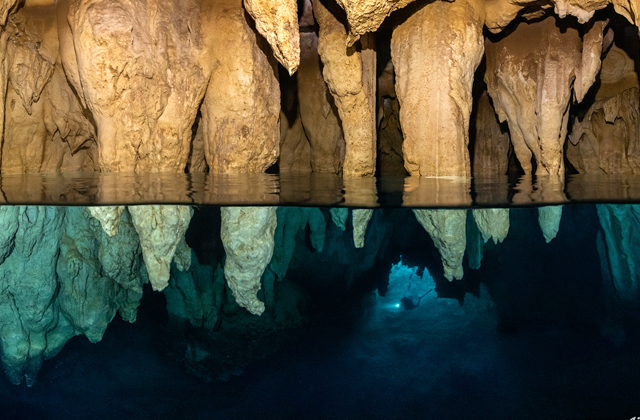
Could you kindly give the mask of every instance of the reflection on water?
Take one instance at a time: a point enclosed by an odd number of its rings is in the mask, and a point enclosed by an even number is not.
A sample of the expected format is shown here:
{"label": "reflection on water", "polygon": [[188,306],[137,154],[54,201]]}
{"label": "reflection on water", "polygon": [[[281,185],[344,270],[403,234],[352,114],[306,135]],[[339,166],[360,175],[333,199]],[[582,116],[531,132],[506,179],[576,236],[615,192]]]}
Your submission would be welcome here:
{"label": "reflection on water", "polygon": [[570,175],[565,178],[544,176],[524,176],[517,178],[499,176],[467,178],[445,177],[422,177],[344,178],[328,174],[228,174],[118,173],[82,173],[22,174],[0,176],[0,203],[5,204],[97,205],[136,204],[244,205],[382,207],[434,208],[531,206],[575,203],[622,202],[640,202],[640,175]]}
{"label": "reflection on water", "polygon": [[[86,207],[42,206],[0,206],[0,353],[6,377],[0,378],[0,404],[11,417],[82,418],[90,408],[98,418],[310,418],[359,418],[370,411],[381,418],[419,418],[468,417],[481,410],[506,420],[524,412],[527,418],[630,418],[635,412],[640,378],[640,274],[640,206],[608,204],[562,206],[561,222],[549,243],[537,208],[510,209],[492,220],[490,211],[467,210],[461,236],[429,235],[409,208],[375,209],[364,227],[363,249],[356,249],[352,209],[282,206],[275,210],[276,224],[273,231],[264,209],[201,207],[195,209],[183,239],[168,234],[179,206],[134,206],[116,211],[118,223],[105,230]],[[152,291],[147,283],[155,284],[147,257],[161,249],[170,266],[163,292]],[[462,280],[446,281],[449,246],[454,242],[463,249]],[[241,252],[253,247],[256,240],[271,253],[267,260]],[[248,312],[258,301],[265,310],[258,316]],[[255,272],[261,262],[255,283],[243,275]],[[230,260],[235,263],[233,277],[226,273]],[[411,184],[416,198],[423,184]],[[425,180],[432,190],[438,190],[435,180]],[[440,216],[429,219],[436,227]]]}

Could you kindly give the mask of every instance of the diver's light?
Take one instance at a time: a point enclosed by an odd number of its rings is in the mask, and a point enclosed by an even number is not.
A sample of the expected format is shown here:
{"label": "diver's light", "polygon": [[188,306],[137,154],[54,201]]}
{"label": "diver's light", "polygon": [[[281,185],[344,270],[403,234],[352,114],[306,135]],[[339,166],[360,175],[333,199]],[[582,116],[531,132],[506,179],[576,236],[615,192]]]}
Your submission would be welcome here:
{"label": "diver's light", "polygon": [[398,304],[395,305],[395,307],[399,308],[400,306],[399,302]]}

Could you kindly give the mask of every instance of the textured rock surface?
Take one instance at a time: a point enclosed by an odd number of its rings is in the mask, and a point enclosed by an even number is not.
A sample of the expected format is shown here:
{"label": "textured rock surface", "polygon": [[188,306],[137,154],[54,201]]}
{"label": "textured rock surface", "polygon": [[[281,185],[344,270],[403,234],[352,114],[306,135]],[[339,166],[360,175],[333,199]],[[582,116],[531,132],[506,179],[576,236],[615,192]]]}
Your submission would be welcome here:
{"label": "textured rock surface", "polygon": [[370,220],[373,215],[373,209],[352,209],[353,232],[353,236],[354,242],[356,248],[364,248],[365,237],[366,231]]}
{"label": "textured rock surface", "polygon": [[483,33],[484,11],[483,4],[475,0],[464,0],[450,3],[437,1],[424,6],[396,27],[392,35],[391,48],[396,78],[396,90],[400,105],[400,121],[404,135],[403,152],[406,170],[412,175],[431,176],[469,176],[471,172],[468,148],[469,134],[469,122],[472,105],[472,88],[474,73],[482,58],[484,43]]}
{"label": "textured rock surface", "polygon": [[562,213],[562,206],[546,206],[538,208],[538,221],[545,240],[548,243],[555,238],[559,230]]}
{"label": "textured rock surface", "polygon": [[537,173],[555,175],[564,173],[563,151],[567,132],[568,112],[573,87],[577,101],[581,101],[594,80],[600,68],[600,58],[605,22],[595,22],[593,26],[584,36],[584,43],[577,30],[570,27],[561,29],[555,17],[548,17],[542,21],[533,23],[520,23],[513,33],[494,43],[488,42],[486,46],[487,69],[485,77],[489,93],[493,99],[496,110],[501,121],[508,121],[511,138],[515,153],[525,173],[530,174],[532,170],[531,157],[534,156],[537,163]]}
{"label": "textured rock surface", "polygon": [[372,35],[362,39],[359,46],[347,47],[347,33],[344,24],[319,0],[313,2],[314,17],[320,27],[319,36],[318,51],[324,65],[323,76],[335,101],[342,125],[346,147],[343,171],[345,176],[372,176],[375,172],[376,135],[375,118],[376,59]]}
{"label": "textured rock surface", "polygon": [[113,236],[117,234],[120,221],[121,213],[125,210],[125,206],[104,206],[100,207],[89,207],[88,209],[91,215],[100,222],[100,224],[104,231],[109,236]]}
{"label": "textured rock surface", "polygon": [[183,171],[187,163],[192,135],[192,127],[206,88],[206,82],[211,71],[209,61],[202,58],[209,49],[204,45],[209,41],[204,31],[210,24],[201,22],[209,16],[207,8],[202,9],[197,1],[151,1],[142,3],[123,0],[65,0],[57,4],[62,62],[71,83],[91,112],[98,130],[99,166],[102,171]]}
{"label": "textured rock surface", "polygon": [[614,292],[615,306],[621,305],[624,311],[637,312],[637,303],[640,298],[640,283],[637,250],[640,246],[639,225],[640,208],[636,205],[597,204],[598,216],[602,230],[599,239],[598,250],[600,254],[601,266],[605,287],[612,285]]}
{"label": "textured rock surface", "polygon": [[297,0],[244,0],[244,5],[246,9],[256,22],[256,28],[261,35],[265,37],[271,46],[276,59],[288,70],[289,74],[293,74],[297,70],[300,60],[300,43],[298,25]]}
{"label": "textured rock surface", "polygon": [[466,210],[420,209],[414,209],[413,211],[420,224],[424,227],[431,237],[440,253],[444,269],[444,275],[450,282],[454,279],[462,279],[464,274],[462,265],[466,244]]}
{"label": "textured rock surface", "polygon": [[349,23],[349,36],[347,40],[348,46],[352,45],[364,34],[368,32],[375,32],[387,16],[389,16],[393,11],[404,7],[415,0],[336,0],[346,12]]}
{"label": "textured rock surface", "polygon": [[579,173],[638,173],[640,169],[640,140],[638,136],[638,127],[640,107],[638,78],[634,63],[624,51],[614,45],[609,51],[602,64],[602,69],[599,76],[600,84],[593,104],[581,119],[576,117],[567,144],[566,157]]}
{"label": "textured rock surface", "polygon": [[275,162],[279,153],[280,130],[279,126],[280,92],[277,77],[277,64],[271,55],[264,54],[268,47],[264,39],[256,35],[247,22],[241,0],[219,0],[210,5],[213,18],[207,27],[207,36],[211,43],[209,50],[214,63],[220,63],[214,66],[201,110],[205,142],[205,155],[210,171],[226,173],[251,172],[263,172]]}
{"label": "textured rock surface", "polygon": [[274,245],[274,234],[277,222],[276,207],[221,207],[221,238],[226,254],[224,274],[238,304],[253,314],[260,315],[264,312],[265,307],[264,303],[258,300],[256,295],[260,288],[261,278],[265,268],[272,258]]}
{"label": "textured rock surface", "polygon": [[509,209],[494,208],[496,209],[473,209],[472,211],[473,217],[485,243],[491,238],[495,244],[503,241],[507,236],[509,229]]}
{"label": "textured rock surface", "polygon": [[333,223],[339,228],[340,228],[343,232],[346,228],[345,224],[348,217],[349,212],[349,208],[331,208],[330,213]]}
{"label": "textured rock surface", "polygon": [[[301,32],[301,52],[300,65],[297,76],[298,98],[301,119],[311,150],[311,165],[314,172],[340,172],[345,158],[345,142],[336,108],[332,103],[331,96],[322,75],[321,63],[318,51],[318,35],[314,32]],[[310,10],[311,5],[307,3],[304,10]]]}
{"label": "textured rock surface", "polygon": [[497,119],[495,111],[486,92],[484,92],[478,102],[478,106],[475,124],[475,141],[473,149],[473,165],[472,172],[474,176],[484,176],[503,175],[507,174],[509,163],[510,140],[508,132],[503,132]]}
{"label": "textured rock surface", "polygon": [[128,206],[133,224],[139,236],[144,260],[153,290],[163,290],[168,284],[170,276],[170,266],[178,245],[183,239],[191,218],[192,211],[189,206],[167,205],[147,205],[143,206]]}

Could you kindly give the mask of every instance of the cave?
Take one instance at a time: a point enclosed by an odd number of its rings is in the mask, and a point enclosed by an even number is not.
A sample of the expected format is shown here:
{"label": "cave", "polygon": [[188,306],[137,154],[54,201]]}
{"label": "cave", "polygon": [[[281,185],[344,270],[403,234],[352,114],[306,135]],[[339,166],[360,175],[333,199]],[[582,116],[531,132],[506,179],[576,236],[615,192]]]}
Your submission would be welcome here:
{"label": "cave", "polygon": [[0,417],[14,419],[213,418],[230,419],[421,418],[640,418],[640,70],[640,4],[635,0],[0,0],[0,175]]}

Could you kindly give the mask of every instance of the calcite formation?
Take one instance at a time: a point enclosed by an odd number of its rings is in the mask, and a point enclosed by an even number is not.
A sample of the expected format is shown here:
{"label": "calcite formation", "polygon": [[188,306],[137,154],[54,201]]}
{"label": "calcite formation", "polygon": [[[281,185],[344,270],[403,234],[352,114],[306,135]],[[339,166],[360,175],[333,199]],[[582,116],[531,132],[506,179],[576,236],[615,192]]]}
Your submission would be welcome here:
{"label": "calcite formation", "polygon": [[244,0],[244,6],[247,11],[254,19],[256,23],[256,28],[261,35],[264,36],[272,47],[275,58],[288,70],[289,74],[293,74],[297,70],[300,60],[300,43],[298,25],[297,0]]}
{"label": "calcite formation", "polygon": [[429,176],[471,176],[468,147],[469,137],[469,122],[472,104],[472,89],[474,74],[482,58],[484,47],[483,29],[484,11],[482,2],[474,0],[462,0],[450,3],[438,1],[425,5],[395,28],[391,42],[391,50],[396,79],[396,91],[400,106],[400,121],[404,135],[403,152],[406,170],[412,175]]}
{"label": "calcite formation", "polygon": [[441,255],[444,271],[445,278],[450,281],[454,279],[462,279],[464,272],[462,265],[466,244],[466,210],[417,209],[413,210],[417,219],[429,234],[433,240]]}
{"label": "calcite formation", "polygon": [[501,121],[508,121],[511,139],[516,156],[526,174],[532,173],[532,155],[537,163],[536,173],[553,175],[564,174],[563,150],[567,132],[569,115],[568,111],[573,89],[578,103],[583,99],[600,69],[600,55],[602,50],[603,32],[606,22],[595,22],[582,40],[578,31],[553,17],[548,17],[541,21],[529,23],[523,21],[511,34],[496,42],[488,42],[486,46],[487,69],[485,75],[488,91],[493,100],[496,111]]}
{"label": "calcite formation", "polygon": [[341,119],[346,147],[343,171],[345,176],[372,176],[375,172],[376,135],[375,114],[376,57],[372,37],[360,40],[359,48],[346,46],[347,34],[344,24],[319,0],[313,2],[314,15],[319,27],[318,51],[324,65],[323,76],[335,101]]}
{"label": "calcite formation", "polygon": [[207,49],[213,68],[201,109],[205,143],[205,155],[210,171],[226,173],[263,172],[276,162],[279,152],[280,130],[279,126],[280,96],[275,58],[265,53],[268,47],[265,40],[256,34],[245,19],[245,12],[240,2],[235,0],[220,0],[211,3],[211,21],[207,23]]}
{"label": "calcite formation", "polygon": [[640,109],[638,76],[635,70],[634,61],[621,49],[614,45],[608,52],[603,62],[599,78],[600,83],[596,94],[595,101],[581,118],[576,117],[567,144],[566,157],[579,173],[604,173],[608,174],[623,173],[638,173],[640,169],[640,145],[638,135],[638,126]]}
{"label": "calcite formation", "polygon": [[370,220],[373,215],[373,209],[352,209],[353,232],[353,236],[354,242],[356,248],[363,248],[365,243],[365,236],[368,225]]}
{"label": "calcite formation", "polygon": [[497,208],[493,209],[473,209],[472,214],[478,229],[480,231],[482,238],[485,243],[491,238],[495,244],[503,241],[507,236],[509,229],[509,209],[504,209]]}
{"label": "calcite formation", "polygon": [[221,212],[221,238],[226,254],[224,269],[225,277],[237,303],[255,315],[261,315],[264,311],[265,307],[264,303],[258,300],[256,295],[260,287],[262,275],[273,254],[274,242],[274,235],[277,222],[276,207],[222,207]]}
{"label": "calcite formation", "polygon": [[119,310],[123,318],[133,322],[142,292],[143,278],[139,270],[140,246],[127,214],[123,214],[120,232],[112,237],[107,236],[97,222],[83,207],[47,207],[5,206],[0,208],[0,215],[4,229],[0,238],[0,276],[2,280],[0,291],[0,355],[5,372],[12,383],[19,384],[24,380],[28,386],[33,385],[43,360],[55,356],[69,339],[78,334],[84,335],[92,342],[100,341],[108,324]]}
{"label": "calcite formation", "polygon": [[92,216],[99,221],[103,229],[108,236],[113,236],[117,234],[121,216],[126,206],[102,206],[100,207],[90,207],[89,211]]}
{"label": "calcite formation", "polygon": [[156,290],[162,290],[168,285],[170,274],[170,266],[179,243],[182,241],[193,212],[189,206],[167,205],[150,205],[148,206],[128,206],[128,212],[130,213],[133,224],[140,238],[144,260],[152,287]]}

